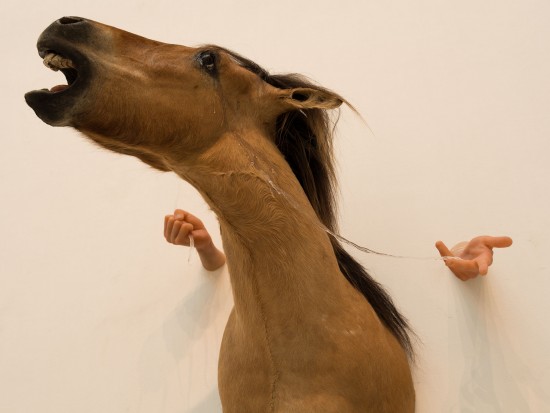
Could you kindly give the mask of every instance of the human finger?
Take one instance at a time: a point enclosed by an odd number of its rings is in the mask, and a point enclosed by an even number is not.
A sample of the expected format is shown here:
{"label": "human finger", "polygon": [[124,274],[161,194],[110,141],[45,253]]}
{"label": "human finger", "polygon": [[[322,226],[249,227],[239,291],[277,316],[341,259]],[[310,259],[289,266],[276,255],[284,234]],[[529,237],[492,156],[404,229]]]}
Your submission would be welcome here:
{"label": "human finger", "polygon": [[442,258],[443,257],[452,257],[453,255],[449,249],[447,247],[442,241],[437,241],[435,245],[435,246],[438,250]]}
{"label": "human finger", "polygon": [[180,209],[175,209],[173,215],[176,220],[185,220],[187,215],[188,215],[188,212],[185,211]]}
{"label": "human finger", "polygon": [[207,230],[203,228],[199,228],[199,229],[194,228],[192,232],[192,233],[194,240],[194,244],[195,246],[198,250],[203,248],[206,247],[212,243],[212,239],[210,235]]}
{"label": "human finger", "polygon": [[513,241],[510,237],[505,236],[502,236],[498,237],[487,237],[488,239],[484,241],[486,245],[491,248],[504,248],[509,247],[512,245]]}
{"label": "human finger", "polygon": [[170,239],[173,227],[175,220],[173,216],[168,214],[165,218],[164,235],[167,241],[171,243]]}
{"label": "human finger", "polygon": [[179,220],[174,220],[174,221],[170,234],[170,241],[171,243],[175,243],[175,239],[176,239],[179,232],[183,223],[183,221]]}
{"label": "human finger", "polygon": [[201,229],[205,228],[205,227],[202,221],[197,217],[190,213],[186,212],[185,215],[185,221],[188,222],[193,225],[194,230]]}
{"label": "human finger", "polygon": [[170,218],[170,215],[165,215],[164,220],[164,226],[163,233],[165,238],[166,238],[167,230],[168,223]]}
{"label": "human finger", "polygon": [[488,272],[488,268],[490,264],[488,261],[482,258],[481,259],[475,260],[475,262],[477,265],[479,274],[483,276],[487,274]]}
{"label": "human finger", "polygon": [[458,260],[452,259],[447,259],[449,260],[445,260],[445,263],[451,272],[458,278],[463,281],[465,281],[468,279],[464,272],[464,268],[458,262]]}
{"label": "human finger", "polygon": [[174,240],[174,243],[178,245],[186,245],[186,246],[190,244],[190,240],[189,236],[193,230],[193,226],[191,224],[187,223],[182,223],[179,231]]}
{"label": "human finger", "polygon": [[479,274],[479,267],[476,261],[470,260],[451,260],[447,260],[449,269],[453,272],[454,275],[462,281],[467,281],[478,276]]}

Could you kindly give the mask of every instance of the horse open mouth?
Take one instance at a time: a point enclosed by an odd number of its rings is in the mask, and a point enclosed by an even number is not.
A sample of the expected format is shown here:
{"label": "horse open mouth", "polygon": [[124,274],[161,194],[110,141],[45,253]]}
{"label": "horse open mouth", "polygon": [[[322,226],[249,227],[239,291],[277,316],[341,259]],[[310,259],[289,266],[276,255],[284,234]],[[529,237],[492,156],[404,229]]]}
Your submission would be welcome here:
{"label": "horse open mouth", "polygon": [[33,91],[28,93],[27,95],[32,94],[49,95],[66,93],[68,91],[77,87],[80,82],[82,73],[87,65],[83,56],[74,50],[72,53],[55,51],[57,49],[43,48],[39,47],[39,56],[43,59],[43,63],[45,66],[53,71],[58,71],[62,72],[66,79],[67,84],[62,84],[51,87]]}
{"label": "horse open mouth", "polygon": [[39,55],[43,60],[44,65],[55,72],[60,71],[65,77],[66,83],[29,92],[24,96],[27,103],[44,122],[54,126],[63,126],[72,124],[72,115],[77,111],[77,107],[90,81],[90,65],[87,59],[79,51],[68,46],[64,38],[58,46],[50,43],[46,45],[39,41],[38,48]]}
{"label": "horse open mouth", "polygon": [[65,91],[71,87],[75,83],[78,78],[78,70],[72,60],[61,55],[54,51],[47,51],[39,53],[43,58],[44,65],[54,71],[60,71],[64,74],[68,84],[62,85],[58,85],[51,88],[48,92],[55,93],[60,93]]}

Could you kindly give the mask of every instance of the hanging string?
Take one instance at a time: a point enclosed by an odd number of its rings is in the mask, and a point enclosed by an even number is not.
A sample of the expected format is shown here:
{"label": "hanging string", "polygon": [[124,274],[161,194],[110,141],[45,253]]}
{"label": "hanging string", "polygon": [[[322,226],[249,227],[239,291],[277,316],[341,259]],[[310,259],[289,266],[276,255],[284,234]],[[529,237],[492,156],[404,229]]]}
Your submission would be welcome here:
{"label": "hanging string", "polygon": [[395,255],[387,253],[376,251],[366,247],[361,246],[331,231],[327,228],[321,225],[322,229],[330,235],[342,242],[362,252],[371,254],[393,258],[401,259],[418,260],[433,260],[435,261],[451,259],[462,259],[459,257],[452,256],[432,257],[407,256],[399,255]]}
{"label": "hanging string", "polygon": [[[381,252],[359,245],[330,230],[319,221],[318,226],[328,234],[338,240],[362,252],[375,255],[398,259],[421,260],[443,261],[451,259],[462,260],[462,258],[454,256],[428,257],[398,255]],[[294,209],[302,214],[302,210],[294,199],[290,196],[277,185],[274,182],[270,175],[261,169],[257,168],[255,160],[256,160],[256,155],[252,153],[248,146],[240,142],[239,144],[248,156],[250,161],[250,166],[256,171],[253,175],[267,183],[274,192],[272,192],[274,197],[280,196],[286,200],[291,206]],[[213,173],[217,176],[224,176],[230,174],[238,174],[251,175],[251,173],[246,171],[233,171],[229,172],[225,172]]]}
{"label": "hanging string", "polygon": [[[320,222],[318,224],[321,229],[322,229],[328,234],[340,241],[362,252],[392,258],[398,259],[421,260],[444,261],[450,259],[462,260],[460,257],[450,256],[446,256],[434,257],[436,256],[426,257],[398,255],[396,255],[377,251],[357,244],[332,231]],[[278,195],[283,197],[296,211],[301,211],[297,204],[288,194],[275,184],[271,178],[269,176],[265,177],[262,177]]]}
{"label": "hanging string", "polygon": [[[188,263],[191,263],[194,252],[195,246],[193,234],[189,233],[188,236],[190,244],[189,246]],[[177,188],[177,194],[174,203],[174,210],[178,208],[180,204],[180,200],[182,192],[182,184],[178,181]]]}
{"label": "hanging string", "polygon": [[190,245],[188,259],[188,263],[191,263],[194,250],[194,238],[192,234],[190,232],[188,236],[189,237]]}

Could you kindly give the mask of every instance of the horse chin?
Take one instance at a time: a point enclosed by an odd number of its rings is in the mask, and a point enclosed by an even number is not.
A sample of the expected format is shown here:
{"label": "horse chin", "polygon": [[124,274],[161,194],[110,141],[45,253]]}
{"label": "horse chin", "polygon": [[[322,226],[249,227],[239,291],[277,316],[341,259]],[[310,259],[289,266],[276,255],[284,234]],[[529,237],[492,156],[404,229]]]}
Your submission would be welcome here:
{"label": "horse chin", "polygon": [[73,118],[77,113],[82,111],[82,106],[85,100],[86,92],[90,87],[92,76],[92,66],[86,56],[70,45],[70,41],[62,38],[58,39],[54,36],[49,36],[46,30],[41,36],[38,43],[38,52],[47,67],[55,71],[62,71],[68,83],[25,93],[25,99],[27,103],[41,120],[52,126],[74,126]]}
{"label": "horse chin", "polygon": [[28,92],[25,96],[26,102],[34,111],[39,118],[46,123],[52,126],[73,126],[73,118],[76,109],[80,106],[81,100],[80,91],[73,87],[60,91],[51,91],[45,89]]}

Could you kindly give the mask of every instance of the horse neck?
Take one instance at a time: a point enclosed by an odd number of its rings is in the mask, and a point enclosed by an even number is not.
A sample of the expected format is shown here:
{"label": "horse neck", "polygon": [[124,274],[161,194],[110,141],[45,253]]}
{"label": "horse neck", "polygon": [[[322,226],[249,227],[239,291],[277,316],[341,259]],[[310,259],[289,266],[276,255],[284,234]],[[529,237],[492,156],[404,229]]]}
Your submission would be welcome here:
{"label": "horse neck", "polygon": [[236,313],[251,313],[250,306],[262,306],[271,318],[277,314],[285,318],[308,311],[316,311],[324,305],[322,297],[327,297],[326,291],[337,292],[348,287],[344,277],[340,275],[338,265],[329,239],[294,174],[276,147],[261,131],[227,134],[211,149],[199,157],[192,167],[180,172],[181,176],[196,187],[216,213],[220,221],[223,242],[232,283]]}

